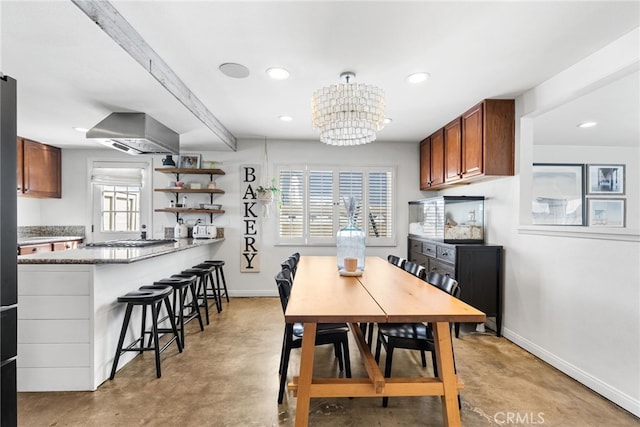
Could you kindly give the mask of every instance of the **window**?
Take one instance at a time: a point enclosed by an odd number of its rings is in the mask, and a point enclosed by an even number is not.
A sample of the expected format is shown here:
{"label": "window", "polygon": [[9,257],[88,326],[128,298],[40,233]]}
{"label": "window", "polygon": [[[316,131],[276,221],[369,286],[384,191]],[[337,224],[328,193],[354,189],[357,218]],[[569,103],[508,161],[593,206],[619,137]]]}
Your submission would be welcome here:
{"label": "window", "polygon": [[142,224],[149,225],[149,197],[145,178],[149,172],[150,166],[149,162],[121,162],[93,161],[91,171],[91,178],[93,198],[92,231],[94,241],[135,238],[139,237]]}
{"label": "window", "polygon": [[278,217],[279,242],[285,244],[314,245],[335,244],[335,235],[339,229],[345,227],[348,221],[343,200],[353,196],[358,202],[356,213],[356,225],[366,231],[367,245],[395,245],[395,230],[393,226],[394,206],[394,187],[395,169],[391,167],[338,168],[331,166],[279,166],[278,171],[279,186],[281,190],[281,205]]}

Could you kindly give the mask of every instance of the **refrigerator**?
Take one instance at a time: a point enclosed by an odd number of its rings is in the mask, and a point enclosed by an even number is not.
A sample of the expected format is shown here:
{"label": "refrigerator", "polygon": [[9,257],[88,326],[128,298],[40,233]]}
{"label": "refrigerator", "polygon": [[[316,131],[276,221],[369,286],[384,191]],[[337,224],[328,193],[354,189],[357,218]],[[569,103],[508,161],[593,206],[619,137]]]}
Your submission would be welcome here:
{"label": "refrigerator", "polygon": [[17,426],[17,403],[16,370],[17,348],[17,212],[16,147],[16,81],[0,72],[0,370],[0,426],[5,427]]}

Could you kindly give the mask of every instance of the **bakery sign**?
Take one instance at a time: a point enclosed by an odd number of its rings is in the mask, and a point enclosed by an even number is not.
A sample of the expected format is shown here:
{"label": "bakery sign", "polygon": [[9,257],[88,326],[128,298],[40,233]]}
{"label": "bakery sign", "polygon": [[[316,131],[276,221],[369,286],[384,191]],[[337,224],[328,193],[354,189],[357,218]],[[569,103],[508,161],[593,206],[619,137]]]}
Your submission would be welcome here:
{"label": "bakery sign", "polygon": [[241,183],[240,187],[242,227],[241,255],[240,272],[260,272],[260,257],[259,256],[261,235],[260,225],[258,220],[260,211],[255,190],[258,185],[260,169],[259,165],[242,165],[240,172]]}

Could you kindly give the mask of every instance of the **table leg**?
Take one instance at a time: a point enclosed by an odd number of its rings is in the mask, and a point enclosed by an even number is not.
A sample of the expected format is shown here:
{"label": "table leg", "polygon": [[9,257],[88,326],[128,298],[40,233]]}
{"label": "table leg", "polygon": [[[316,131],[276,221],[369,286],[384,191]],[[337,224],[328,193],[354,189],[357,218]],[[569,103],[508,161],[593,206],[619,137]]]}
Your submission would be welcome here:
{"label": "table leg", "polygon": [[439,378],[443,382],[444,394],[441,398],[443,415],[446,426],[461,426],[460,414],[457,397],[458,396],[457,379],[454,368],[452,344],[450,330],[450,324],[446,322],[433,323],[434,327],[433,330],[434,336],[436,357],[438,368]]}
{"label": "table leg", "polygon": [[300,371],[298,381],[295,426],[300,427],[307,426],[310,407],[310,391],[313,374],[313,367],[317,324],[305,322],[302,343],[300,365]]}

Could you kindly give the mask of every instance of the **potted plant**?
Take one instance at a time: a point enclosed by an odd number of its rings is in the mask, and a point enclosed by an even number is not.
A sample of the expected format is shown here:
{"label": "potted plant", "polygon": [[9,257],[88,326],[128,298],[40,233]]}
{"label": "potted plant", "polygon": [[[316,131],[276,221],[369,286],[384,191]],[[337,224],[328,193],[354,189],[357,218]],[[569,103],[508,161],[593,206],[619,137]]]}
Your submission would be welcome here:
{"label": "potted plant", "polygon": [[261,185],[256,188],[257,198],[260,201],[264,203],[271,203],[274,199],[280,192],[279,188],[275,184],[275,179],[272,179],[270,184],[266,185]]}

